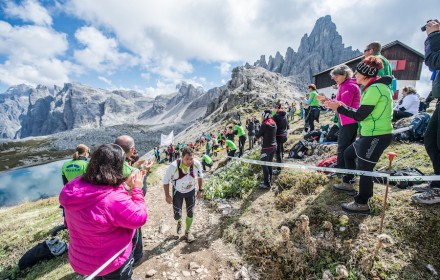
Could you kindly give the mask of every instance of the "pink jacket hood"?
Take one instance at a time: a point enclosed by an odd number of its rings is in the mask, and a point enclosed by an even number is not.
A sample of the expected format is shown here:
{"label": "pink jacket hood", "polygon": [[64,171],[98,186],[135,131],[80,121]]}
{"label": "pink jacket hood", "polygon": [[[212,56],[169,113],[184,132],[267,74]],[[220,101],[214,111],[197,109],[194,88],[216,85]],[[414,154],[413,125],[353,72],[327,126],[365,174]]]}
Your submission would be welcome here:
{"label": "pink jacket hood", "polygon": [[[338,93],[336,98],[338,101],[342,101],[345,105],[355,109],[359,108],[360,104],[360,91],[359,87],[356,82],[356,79],[350,78],[351,79],[346,79],[343,83],[339,85]],[[342,126],[354,123],[357,123],[357,121],[341,114],[339,114],[339,119]]]}
{"label": "pink jacket hood", "polygon": [[125,246],[130,243],[127,249],[98,275],[105,275],[119,268],[129,258],[132,248],[131,240],[136,229],[144,225],[147,219],[147,213],[142,190],[137,188],[133,189],[130,196],[122,185],[116,187],[110,186],[95,185],[85,181],[81,176],[72,180],[65,185],[60,193],[59,200],[65,211],[65,217],[70,237],[69,251],[69,260],[72,267],[78,273],[89,275],[93,272]]}

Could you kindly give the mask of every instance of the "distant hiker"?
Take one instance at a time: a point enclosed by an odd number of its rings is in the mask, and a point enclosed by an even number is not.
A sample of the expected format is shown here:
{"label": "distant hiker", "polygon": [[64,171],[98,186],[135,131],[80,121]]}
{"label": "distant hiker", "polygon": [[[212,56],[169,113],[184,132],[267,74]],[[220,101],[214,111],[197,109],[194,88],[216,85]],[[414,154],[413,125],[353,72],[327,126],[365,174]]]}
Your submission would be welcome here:
{"label": "distant hiker", "polygon": [[[392,81],[392,77],[377,77],[378,71],[383,68],[383,64],[379,57],[369,56],[357,65],[355,75],[357,83],[363,85],[362,93],[360,103],[360,107],[356,109],[348,107],[341,101],[329,101],[325,102],[325,106],[339,113],[339,115],[344,115],[360,122],[360,137],[346,149],[344,153],[345,161],[345,168],[353,170],[373,171],[374,168],[383,152],[390,144],[392,140],[392,126],[391,122],[392,114],[392,98],[393,94],[388,86]],[[369,200],[373,195],[373,181],[371,176],[360,176],[359,187],[359,192],[355,197],[353,202],[347,203],[340,205],[345,212],[370,214]],[[354,187],[354,175],[348,174],[343,176],[343,183],[333,185],[334,190],[344,192],[351,194],[356,194]]]}
{"label": "distant hiker", "polygon": [[[436,106],[425,133],[424,142],[425,148],[429,156],[432,163],[435,175],[440,175],[440,139],[439,135],[440,129],[440,81],[440,26],[439,20],[430,20],[426,25],[426,32],[428,36],[425,42],[425,64],[432,69],[435,69],[437,73],[432,85],[432,97],[437,99]],[[416,191],[424,191],[424,192],[412,195],[412,200],[418,203],[431,204],[440,203],[440,181],[432,181],[428,184],[420,185]]]}
{"label": "distant hiker", "polygon": [[[234,142],[230,140],[228,140],[224,137],[223,139],[225,142],[227,152],[227,156],[230,157],[235,157],[236,150],[236,146]],[[230,160],[230,158],[227,159]]]}
{"label": "distant hiker", "polygon": [[216,135],[213,135],[212,140],[212,152],[213,156],[217,156],[217,152],[219,148],[219,143],[218,139]]}
{"label": "distant hiker", "polygon": [[[380,42],[376,41],[369,44],[368,44],[364,51],[364,54],[365,58],[373,55],[381,59],[383,64],[384,68],[379,70],[377,76],[392,76],[392,68],[388,60],[381,54],[381,50],[382,46],[381,46]],[[392,90],[391,86],[390,89]]]}
{"label": "distant hiker", "polygon": [[309,108],[307,112],[305,117],[305,121],[308,125],[311,131],[315,130],[314,129],[314,121],[319,119],[319,115],[320,111],[319,106],[319,102],[317,98],[316,99],[317,94],[316,87],[313,83],[308,85],[308,90],[309,96],[304,102],[309,105]]}
{"label": "distant hiker", "polygon": [[237,118],[238,122],[241,122],[241,116],[240,112],[237,112]]}
{"label": "distant hiker", "polygon": [[240,157],[243,155],[244,151],[244,147],[246,140],[246,136],[244,132],[244,129],[239,122],[234,122],[234,134],[239,136],[239,152],[238,157]]}
{"label": "distant hiker", "polygon": [[[354,109],[358,109],[360,104],[360,89],[356,82],[356,79],[352,79],[353,73],[350,67],[344,64],[340,64],[330,71],[331,78],[338,84],[338,93],[335,100],[342,102],[346,106]],[[339,130],[337,156],[337,163],[335,167],[340,168],[345,168],[344,152],[356,139],[358,128],[358,124],[357,120],[336,112],[337,116],[336,117],[338,121]],[[321,102],[325,102],[327,98],[324,96],[317,97]]]}
{"label": "distant hiker", "polygon": [[402,88],[402,94],[403,96],[398,105],[394,108],[392,121],[395,122],[400,119],[410,117],[417,114],[419,112],[420,100],[419,96],[417,94],[416,89],[411,86],[406,86]]}
{"label": "distant hiker", "polygon": [[160,147],[157,147],[156,150],[156,155],[155,156],[158,163],[160,162],[161,152]]}
{"label": "distant hiker", "polygon": [[169,162],[173,162],[174,158],[174,148],[173,144],[170,144],[168,147],[168,153],[170,156],[168,160]]}
{"label": "distant hiker", "polygon": [[279,98],[278,100],[275,104],[275,109],[278,109],[282,106],[281,101]]}
{"label": "distant hiker", "polygon": [[210,156],[210,155],[212,148],[212,140],[208,140],[207,142],[206,140],[206,147],[205,147],[206,149],[205,154],[209,156]]}
{"label": "distant hiker", "polygon": [[62,176],[63,184],[65,184],[69,181],[85,173],[88,165],[87,157],[89,156],[90,151],[87,146],[83,144],[79,144],[76,148],[75,152],[73,155],[73,159],[64,163],[62,167]]}
{"label": "distant hiker", "polygon": [[255,129],[255,124],[252,118],[246,120],[246,129],[248,130],[249,142],[249,149],[250,151],[253,147],[254,143],[254,137],[256,132]]}
{"label": "distant hiker", "polygon": [[[196,201],[196,196],[201,199],[203,191],[203,179],[202,167],[199,161],[194,158],[194,151],[188,147],[184,147],[181,151],[181,158],[170,164],[163,179],[163,184],[166,202],[173,205],[174,218],[177,222],[177,233],[179,236],[182,232],[182,210],[183,202],[185,199],[187,217],[186,220],[185,235],[188,243],[194,242],[195,238],[191,231],[191,226],[193,221],[194,209]],[[170,184],[172,185],[171,195],[170,193]]]}
{"label": "distant hiker", "polygon": [[233,142],[234,142],[234,138],[235,134],[234,135],[233,127],[231,126],[229,126],[227,131],[226,136],[227,139],[232,141]]}
{"label": "distant hiker", "polygon": [[305,111],[304,103],[301,101],[300,104],[300,118],[301,120],[304,119]]}
{"label": "distant hiker", "polygon": [[206,166],[208,166],[211,170],[211,168],[213,165],[213,161],[209,156],[205,154],[205,155],[202,156],[202,163],[203,171],[206,171]]}
{"label": "distant hiker", "polygon": [[[277,148],[276,135],[277,127],[275,121],[272,119],[270,110],[265,110],[261,115],[262,123],[261,127],[256,134],[255,139],[262,137],[263,139],[262,147],[260,153],[260,160],[265,161],[272,162],[274,156]],[[264,176],[264,181],[260,183],[260,188],[265,188],[263,189],[271,188],[272,171],[272,167],[263,165],[262,167]]]}
{"label": "distant hiker", "polygon": [[[282,107],[281,108],[277,110],[277,112],[273,118],[276,124],[277,129],[276,132],[276,141],[277,145],[276,154],[276,162],[281,163],[284,156],[284,144],[287,140],[287,137],[289,126],[286,114]],[[278,167],[273,171],[273,175],[278,175],[282,168]]]}
{"label": "distant hiker", "polygon": [[[106,279],[131,279],[133,271],[134,251],[139,240],[136,230],[145,224],[147,220],[147,213],[141,188],[145,174],[141,172],[135,172],[127,178],[123,175],[123,170],[126,153],[118,144],[106,144],[99,147],[93,154],[85,174],[72,180],[65,185],[60,194],[59,201],[65,210],[70,240],[68,254],[70,264],[75,272],[85,275],[90,275],[114,255],[128,244],[129,246],[103,269],[98,275]],[[130,194],[126,191],[126,187],[130,190]]]}

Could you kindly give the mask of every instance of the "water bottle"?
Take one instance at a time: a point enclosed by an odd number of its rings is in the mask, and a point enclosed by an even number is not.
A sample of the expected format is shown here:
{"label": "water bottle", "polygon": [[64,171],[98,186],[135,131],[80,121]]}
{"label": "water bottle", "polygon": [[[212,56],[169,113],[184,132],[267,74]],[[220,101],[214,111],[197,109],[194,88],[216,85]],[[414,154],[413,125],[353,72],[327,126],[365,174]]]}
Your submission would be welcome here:
{"label": "water bottle", "polygon": [[325,132],[323,131],[322,131],[319,139],[319,143],[321,143],[321,145],[324,141]]}

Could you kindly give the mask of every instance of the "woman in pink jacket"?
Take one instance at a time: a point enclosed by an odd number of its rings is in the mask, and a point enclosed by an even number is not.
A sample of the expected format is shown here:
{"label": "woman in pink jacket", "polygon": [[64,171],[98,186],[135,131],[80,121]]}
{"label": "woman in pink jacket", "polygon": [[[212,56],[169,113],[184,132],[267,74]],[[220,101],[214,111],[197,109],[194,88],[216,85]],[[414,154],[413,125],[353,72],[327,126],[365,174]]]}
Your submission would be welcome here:
{"label": "woman in pink jacket", "polygon": [[74,179],[66,184],[62,190],[59,199],[65,210],[65,216],[70,237],[69,254],[69,260],[74,271],[81,274],[90,275],[128,244],[127,248],[99,273],[100,279],[131,279],[133,260],[132,249],[136,240],[132,240],[136,229],[144,225],[147,219],[147,213],[142,188],[144,173],[141,171],[133,173],[128,179],[123,177],[123,167],[125,154],[121,147],[115,144],[106,144],[99,147],[93,154],[85,174]]}
{"label": "woman in pink jacket", "polygon": [[[356,79],[352,78],[353,72],[351,68],[344,64],[335,67],[330,73],[331,77],[338,85],[338,92],[335,100],[342,102],[349,107],[357,109],[360,104],[360,89],[356,82]],[[339,120],[338,125],[340,126],[338,139],[337,162],[336,168],[345,168],[344,153],[345,149],[355,141],[357,135],[358,125],[357,121],[341,114],[337,115]],[[321,103],[327,98],[320,99]]]}

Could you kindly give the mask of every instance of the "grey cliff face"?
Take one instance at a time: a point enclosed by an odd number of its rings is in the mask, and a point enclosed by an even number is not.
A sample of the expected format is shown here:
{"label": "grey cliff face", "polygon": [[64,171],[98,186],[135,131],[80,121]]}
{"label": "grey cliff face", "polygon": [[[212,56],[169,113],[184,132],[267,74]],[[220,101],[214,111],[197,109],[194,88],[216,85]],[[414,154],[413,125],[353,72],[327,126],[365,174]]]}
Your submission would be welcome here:
{"label": "grey cliff face", "polygon": [[142,124],[142,114],[145,118],[144,124],[156,124],[149,118],[153,116],[159,119],[168,118],[167,123],[176,123],[185,119],[173,117],[180,112],[175,108],[182,108],[182,113],[189,109],[191,111],[185,114],[191,119],[204,116],[208,105],[218,94],[214,91],[206,93],[201,87],[195,87],[190,84],[182,83],[177,93],[173,95],[160,96],[155,99],[150,98],[143,93],[122,90],[110,91],[94,88],[79,84],[68,83],[61,87],[50,88],[43,86],[31,87],[23,85],[12,87],[6,92],[0,95],[0,138],[14,139],[34,136],[49,135],[55,133],[79,128],[92,129],[110,126],[128,124]]}
{"label": "grey cliff face", "polygon": [[305,34],[302,38],[297,53],[292,48],[288,47],[284,58],[278,51],[274,58],[270,57],[267,64],[263,56],[253,64],[259,66],[273,72],[279,73],[284,76],[295,76],[295,79],[299,84],[310,83],[313,75],[325,69],[343,62],[362,54],[358,50],[354,50],[350,47],[345,47],[342,42],[342,38],[336,30],[336,25],[331,21],[331,17],[327,15],[318,19],[310,35]]}

